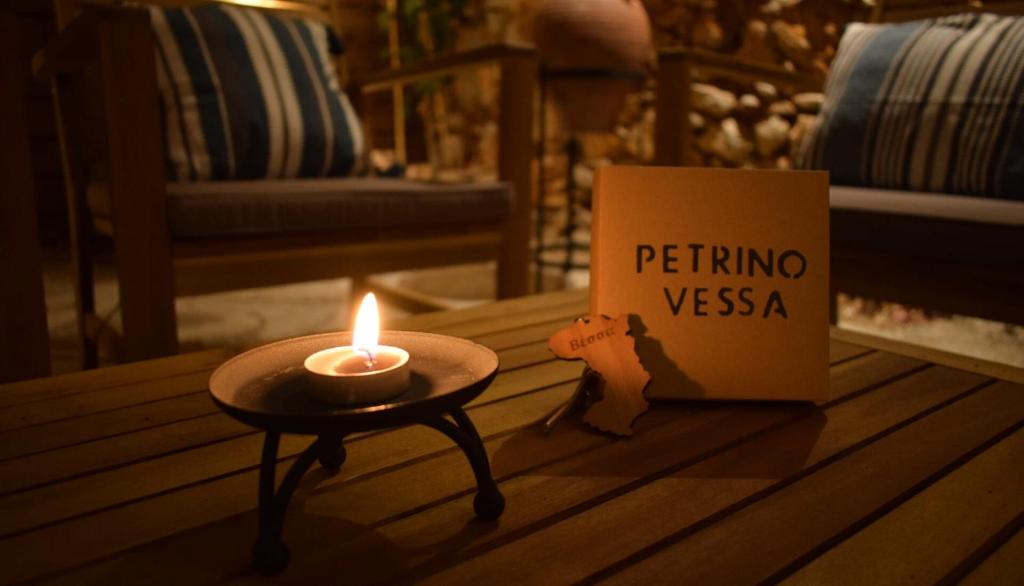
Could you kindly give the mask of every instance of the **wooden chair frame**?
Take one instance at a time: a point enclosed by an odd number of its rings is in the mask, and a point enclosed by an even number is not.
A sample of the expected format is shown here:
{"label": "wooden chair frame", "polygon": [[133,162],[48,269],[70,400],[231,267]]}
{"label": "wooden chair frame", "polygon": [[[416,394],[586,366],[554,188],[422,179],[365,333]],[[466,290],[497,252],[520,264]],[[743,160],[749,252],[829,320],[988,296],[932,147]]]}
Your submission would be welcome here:
{"label": "wooden chair frame", "polygon": [[50,374],[50,351],[33,185],[26,103],[27,99],[17,17],[5,7],[0,9],[0,109],[4,114],[4,137],[0,144],[0,176],[4,180],[3,193],[0,202],[0,276],[3,284],[0,288],[0,382],[40,377]]}
{"label": "wooden chair frame", "polygon": [[[113,237],[124,330],[125,360],[135,360],[174,353],[178,350],[174,296],[350,275],[359,283],[371,273],[491,259],[498,259],[497,292],[501,299],[528,293],[531,175],[536,60],[531,47],[501,45],[482,48],[375,75],[360,85],[363,93],[388,89],[421,79],[446,75],[461,69],[495,65],[501,69],[498,178],[513,185],[516,201],[511,218],[500,224],[438,228],[388,231],[368,230],[336,235],[293,235],[174,241],[169,232],[166,214],[166,194],[152,32],[147,11],[126,7],[86,6],[34,60],[35,74],[53,79],[67,182],[81,326],[87,342],[87,367],[96,363],[95,348],[88,343],[99,324],[94,314],[89,246],[93,230]],[[84,116],[76,110],[76,98],[95,90],[96,110]],[[97,132],[97,166],[81,154],[89,132]],[[272,1],[260,5],[284,10],[309,9],[304,3]]]}
{"label": "wooden chair frame", "polygon": [[[1024,306],[1017,297],[1024,288],[1024,275],[1018,266],[1000,266],[987,262],[939,261],[944,246],[958,248],[960,259],[964,248],[974,251],[979,261],[989,258],[992,246],[986,237],[990,230],[1012,230],[1024,237],[1020,228],[987,225],[973,222],[902,216],[897,220],[907,225],[899,242],[883,252],[876,249],[837,245],[834,236],[830,257],[830,291],[832,323],[838,321],[836,297],[841,292],[1018,324],[1024,324]],[[766,81],[792,92],[822,91],[824,82],[776,66],[690,48],[670,48],[658,52],[655,145],[655,163],[661,165],[684,165],[693,138],[689,123],[691,79],[695,73],[708,77],[718,76],[741,81]],[[970,11],[989,11],[1012,14],[1024,14],[1024,2],[1009,1],[988,4],[923,6],[918,2],[907,8],[879,0],[871,15],[872,22],[898,22]],[[832,208],[832,235],[839,230],[856,230],[863,212]],[[970,242],[950,241],[950,234],[963,234],[966,230],[975,235]],[[928,254],[920,254],[921,247],[928,248]]]}

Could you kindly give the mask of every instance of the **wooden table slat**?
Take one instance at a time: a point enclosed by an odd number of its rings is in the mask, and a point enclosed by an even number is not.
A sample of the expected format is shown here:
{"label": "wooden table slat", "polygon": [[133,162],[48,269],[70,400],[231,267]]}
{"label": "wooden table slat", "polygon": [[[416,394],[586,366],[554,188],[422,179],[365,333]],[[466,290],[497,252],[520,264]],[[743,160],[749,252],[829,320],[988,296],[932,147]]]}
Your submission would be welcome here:
{"label": "wooden table slat", "polygon": [[[0,460],[135,430],[146,429],[155,425],[201,416],[215,411],[212,403],[192,396],[183,399],[183,404],[191,407],[183,411],[176,409],[177,403],[174,399],[188,395],[204,395],[211,370],[152,385],[158,389],[140,393],[131,393],[130,389],[98,390],[89,395],[96,397],[96,404],[86,403],[76,405],[77,415],[73,418],[56,419],[51,425],[39,425],[17,430],[0,431]],[[508,333],[495,333],[486,337],[487,345],[498,352],[503,365],[508,362],[511,368],[555,360],[544,344],[552,326],[543,325],[539,328],[516,329]],[[11,414],[12,419],[33,417],[31,413],[42,409],[42,404],[34,403],[17,409],[28,409],[25,413]],[[166,402],[147,404],[146,398]],[[121,409],[111,408],[110,404],[121,404]],[[138,409],[131,409],[139,403],[143,405]],[[36,413],[37,418],[46,417]],[[163,399],[152,399],[158,395]]]}
{"label": "wooden table slat", "polygon": [[1024,519],[1019,518],[1017,524],[1018,530],[993,553],[974,568],[963,578],[962,586],[992,586],[996,585],[1017,586],[1024,583]]}
{"label": "wooden table slat", "polygon": [[[785,581],[792,584],[877,584],[885,582],[917,582],[927,584],[937,583],[1006,525],[1024,512],[1024,465],[1024,431],[1017,432],[990,448],[884,516],[811,562]],[[985,506],[961,506],[966,504]]]}
{"label": "wooden table slat", "polygon": [[[894,381],[865,394],[850,390],[851,398],[838,400],[820,414],[816,413],[743,442],[713,453],[702,459],[680,459],[663,468],[646,483],[610,500],[598,501],[584,511],[540,529],[509,544],[457,565],[436,577],[438,582],[470,582],[488,571],[507,572],[510,579],[539,580],[545,568],[559,557],[560,576],[570,582],[601,571],[608,565],[641,552],[681,530],[705,521],[725,508],[754,497],[785,479],[836,455],[857,442],[890,428],[985,380],[969,374],[941,385],[923,384],[942,379],[942,374],[928,369]],[[614,542],[600,543],[571,540],[571,536],[580,532],[617,535]],[[516,564],[515,559],[536,559],[536,564]],[[562,544],[558,551],[547,551],[549,542]],[[556,474],[550,474],[540,480],[551,483]],[[577,466],[582,470],[599,463],[593,462]],[[519,507],[532,507],[528,501]]]}
{"label": "wooden table slat", "polygon": [[[163,376],[126,382],[120,380],[114,385],[86,384],[74,394],[64,393],[40,393],[36,399],[5,406],[0,403],[0,431],[60,418],[87,414],[89,409],[114,408],[109,403],[119,401],[122,405],[139,397],[139,402],[167,396],[174,391],[165,387],[168,375],[175,380],[202,380],[201,388],[205,389],[209,374],[232,354],[222,351],[199,354],[203,361],[194,360],[192,354],[180,358],[189,368],[179,373],[165,373],[167,359],[154,360],[161,368],[156,368],[148,362],[140,363],[140,370],[158,372]],[[574,302],[543,311],[509,315],[502,320],[459,322],[452,326],[440,323],[428,331],[436,333],[463,336],[488,346],[497,351],[543,340],[557,327],[550,323],[568,320],[578,315],[583,306]],[[35,381],[0,386],[0,400],[9,395],[22,396],[21,386],[31,387]],[[107,369],[94,370],[98,377],[105,380],[112,377],[98,375]],[[145,389],[148,393],[140,393],[138,389]],[[453,332],[452,327],[461,329]],[[457,333],[464,331],[472,334]]]}
{"label": "wooden table slat", "polygon": [[[830,347],[832,400],[822,404],[695,403],[659,404],[638,420],[636,435],[626,442],[593,432],[572,416],[547,436],[535,422],[571,395],[583,364],[554,361],[545,345],[549,334],[586,310],[587,292],[577,290],[395,320],[390,326],[470,337],[499,351],[503,368],[494,384],[469,407],[509,507],[496,525],[472,520],[473,477],[462,453],[442,434],[417,426],[351,436],[348,461],[338,474],[315,467],[303,481],[286,521],[285,538],[293,551],[292,565],[278,583],[323,582],[342,575],[352,582],[426,581],[443,583],[509,581],[550,583],[575,581],[736,583],[761,580],[874,582],[912,576],[921,582],[963,577],[980,584],[1021,576],[1024,474],[1014,466],[1024,451],[1024,387],[992,379],[1024,380],[1024,371],[833,329]],[[0,582],[193,584],[253,582],[248,546],[255,533],[255,494],[261,434],[218,413],[206,395],[206,380],[228,352],[215,351],[0,387],[0,554],[8,563]],[[311,439],[285,435],[278,467],[282,474]]]}
{"label": "wooden table slat", "polygon": [[11,408],[0,410],[0,434],[15,435],[10,432],[48,423],[63,421],[84,416],[116,410],[125,407],[141,405],[206,390],[212,367],[197,371],[158,380],[100,389],[74,395],[30,403]]}
{"label": "wooden table slat", "polygon": [[1024,416],[1024,402],[1020,401],[1021,386],[997,381],[905,427],[895,429],[866,446],[800,480],[785,489],[763,497],[705,529],[668,543],[610,578],[610,583],[633,584],[663,576],[684,576],[697,582],[726,584],[747,583],[771,578],[834,540],[842,539],[901,499],[912,495],[928,484],[932,475],[942,475],[991,441],[1018,427]]}
{"label": "wooden table slat", "polygon": [[[0,580],[19,581],[67,568],[183,531],[215,522],[242,513],[253,513],[256,497],[258,443],[254,441],[247,453],[250,466],[239,473],[226,475],[139,500],[123,502],[120,506],[0,540],[0,558],[21,560],[19,564],[10,570],[10,578],[0,575]],[[372,434],[353,439],[345,466],[331,481],[338,482],[395,467],[400,469],[402,463],[456,450],[446,438],[426,427],[414,426],[387,433]],[[517,401],[492,403],[473,410],[471,416],[481,435],[488,439],[493,436],[513,432],[536,422],[541,416],[569,398],[574,388],[574,382],[536,393],[531,393]],[[293,452],[308,444],[309,438],[283,436],[282,451],[288,443]],[[283,474],[291,462],[289,458],[279,465],[278,475]],[[464,511],[463,521],[472,517],[471,507]],[[248,539],[255,533],[241,533]]]}
{"label": "wooden table slat", "polygon": [[831,364],[861,356],[874,351],[874,350],[864,346],[851,344],[833,340],[831,340],[830,345],[829,359]]}
{"label": "wooden table slat", "polygon": [[399,319],[393,324],[384,326],[396,329],[437,332],[442,327],[459,325],[471,322],[491,321],[497,316],[532,313],[539,309],[546,310],[557,307],[571,306],[576,313],[585,312],[588,302],[588,292],[584,290],[573,290],[509,299],[468,308],[455,309],[410,316]]}
{"label": "wooden table slat", "polygon": [[830,335],[833,340],[869,347],[884,351],[912,357],[938,364],[981,374],[1003,380],[1024,384],[1024,368],[931,348],[916,345],[905,342],[838,328],[832,325]]}
{"label": "wooden table slat", "polygon": [[165,424],[175,423],[211,413],[216,410],[206,391],[201,389],[195,389],[189,393],[163,400],[58,421],[42,425],[0,434],[0,459],[4,460],[100,439],[148,429]]}
{"label": "wooden table slat", "polygon": [[231,439],[253,434],[253,429],[217,411],[208,414],[136,431],[62,447],[0,462],[0,496],[120,467],[126,465]]}
{"label": "wooden table slat", "polygon": [[[78,445],[88,442],[149,430],[164,425],[171,425],[219,412],[204,388],[175,398],[56,422],[0,435],[0,463],[10,459]],[[559,373],[579,373],[581,366],[555,362],[550,359],[544,362],[534,362],[529,374],[514,374],[520,369],[499,373],[495,386],[486,396],[496,399],[502,398],[505,381],[515,381],[539,374],[538,384],[553,384],[564,380]],[[535,358],[547,350],[535,349]],[[552,373],[557,377],[553,380],[549,377]]]}
{"label": "wooden table slat", "polygon": [[234,353],[224,349],[214,349],[188,354],[108,367],[100,369],[65,374],[52,377],[9,384],[0,385],[0,409],[46,400],[66,397],[99,389],[158,380],[170,375],[176,376],[181,374],[215,368]]}
{"label": "wooden table slat", "polygon": [[[19,440],[0,444],[0,453],[8,457],[0,459],[0,495],[67,478],[73,478],[89,472],[107,469],[161,455],[232,438],[256,432],[223,415],[212,405],[190,395],[187,400],[187,407],[198,407],[198,411],[186,411],[188,417],[159,423],[180,414],[179,410],[161,405],[146,407],[139,417],[128,418],[129,411],[118,412],[120,423],[136,421],[152,424],[133,431],[114,432],[104,421],[111,419],[109,414],[85,420],[85,425],[64,423],[53,427],[41,428],[25,435],[12,435]],[[504,373],[511,373],[503,365],[510,365],[513,371],[524,366],[543,364],[552,360],[545,341],[499,353]],[[871,352],[865,348],[843,344],[834,344],[831,348],[833,363]],[[82,433],[105,435],[90,439],[82,439]],[[17,449],[32,450],[30,454],[17,456]],[[502,376],[500,380],[515,381]],[[575,367],[564,365],[569,371]]]}
{"label": "wooden table slat", "polygon": [[[720,405],[702,410],[677,406],[675,421],[651,428],[643,424],[657,417],[671,417],[670,405],[639,420],[640,430],[627,442],[617,442],[603,448],[564,459],[502,482],[502,489],[511,504],[498,528],[481,527],[468,531],[455,512],[469,500],[465,497],[373,529],[381,535],[350,535],[350,539],[327,550],[312,551],[294,575],[307,579],[346,567],[354,582],[386,582],[408,578],[421,579],[425,573],[442,567],[465,562],[466,558],[515,537],[528,540],[534,532],[565,518],[567,510],[577,515],[630,489],[634,490],[675,467],[710,457],[733,443],[752,440],[775,426],[803,428],[821,417],[815,408],[796,409],[779,405],[760,408],[749,405],[744,409]],[[572,582],[572,575],[566,569],[605,538],[572,541],[583,533],[569,532],[564,540],[545,540],[531,556],[509,559],[509,567],[493,566],[494,573],[483,572],[485,576],[500,576],[511,583],[533,570],[535,582],[550,582],[550,569],[558,568],[558,582]],[[404,545],[403,567],[355,563],[365,552],[362,540],[370,538]],[[844,387],[839,387],[833,406],[841,405],[847,397],[856,403],[885,390],[884,386],[873,393],[857,395],[861,389],[894,377],[894,373],[867,375],[856,384],[849,377]],[[645,532],[659,516],[660,511],[636,524],[635,530]],[[617,537],[628,529],[615,527],[589,534]],[[911,371],[917,362],[905,359],[904,370]],[[501,450],[493,456],[498,463],[503,459]],[[385,490],[386,479],[380,479],[379,490]],[[414,572],[410,577],[404,574],[408,565]],[[854,367],[843,365],[835,370]],[[445,574],[439,581],[452,577]]]}
{"label": "wooden table slat", "polygon": [[[132,500],[255,467],[262,442],[262,434],[254,432],[245,436],[184,451],[29,491],[0,497],[0,514],[5,520],[0,537],[29,529],[34,526],[58,521],[114,505],[123,500]],[[499,376],[486,393],[469,404],[468,409],[475,418],[478,408],[521,394],[536,394],[537,389],[574,381],[580,376],[579,364],[557,361]],[[308,445],[310,438],[301,436],[284,436],[279,453],[282,458],[297,455]],[[385,441],[400,442],[399,436],[434,434],[431,430],[412,427],[376,434],[386,436]],[[550,409],[557,407],[544,397],[540,399]],[[358,444],[358,438],[352,437],[349,443]]]}
{"label": "wooden table slat", "polygon": [[[577,303],[570,303],[524,313],[509,313],[490,319],[457,324],[430,330],[449,335],[473,339],[497,333],[504,333],[541,324],[557,323],[566,324],[585,313],[585,306]],[[557,329],[555,325],[549,331]]]}
{"label": "wooden table slat", "polygon": [[[875,368],[865,368],[854,361],[844,363],[835,368],[836,391],[838,396],[855,393],[866,387],[881,383],[886,380],[901,376],[919,367],[921,363],[911,359],[872,354],[858,360],[877,367]],[[736,421],[734,425],[718,425],[716,420],[711,420],[713,413],[697,410],[693,417],[698,421],[707,421],[707,428],[717,430],[731,434],[725,441],[741,436],[749,432],[754,426],[742,424],[743,417]],[[777,423],[793,416],[792,409],[786,406],[781,406],[776,409],[763,411],[752,410],[748,416],[756,417],[765,426]],[[631,445],[640,440],[657,442],[659,436],[649,433],[639,434],[628,443],[624,442],[615,443],[610,447],[620,450],[629,450]],[[417,488],[408,494],[413,497],[418,497],[424,489],[423,485],[428,482],[435,482],[443,480],[444,476],[442,471],[436,475],[432,475],[429,479],[423,479],[415,484]],[[447,514],[460,529],[465,525],[466,517],[452,509],[445,509]],[[380,479],[383,483],[389,483],[394,481],[394,474],[402,474],[405,468],[400,468]],[[384,506],[389,506],[390,499],[377,499],[369,506],[371,510]],[[491,452],[497,468],[502,460],[502,453],[493,451],[488,441],[488,448]],[[683,458],[686,454],[676,454],[667,450],[664,457],[673,458]],[[680,443],[679,441],[666,442],[663,437],[656,445],[672,445]],[[334,559],[338,554],[336,545],[332,545],[332,552],[329,559]],[[645,421],[659,421],[652,416],[640,419],[641,425]],[[364,448],[356,446],[349,452],[353,455]],[[474,412],[473,417],[478,424],[483,429],[478,415]],[[712,442],[720,436],[716,435],[710,437],[707,441]],[[460,505],[465,513],[467,505],[463,501]],[[424,515],[425,519],[431,519],[436,520],[433,515]],[[306,553],[312,561],[314,553],[311,551]],[[565,494],[571,495],[575,493],[571,490],[566,490]],[[336,479],[330,479],[328,486],[333,485]],[[495,414],[500,416],[502,411],[496,409]],[[411,481],[399,482],[399,485],[407,484]],[[862,373],[857,376],[853,376],[848,373]],[[502,519],[502,528],[508,520]],[[680,431],[673,431],[677,438]],[[660,453],[657,449],[651,451],[655,454]],[[0,553],[4,550],[0,541]],[[521,502],[516,507],[522,507],[525,505]],[[513,404],[509,404],[509,409],[515,408]],[[422,507],[423,503],[414,506]],[[712,443],[711,448],[717,445]],[[103,515],[108,516],[110,512]],[[671,414],[671,410],[666,413]]]}

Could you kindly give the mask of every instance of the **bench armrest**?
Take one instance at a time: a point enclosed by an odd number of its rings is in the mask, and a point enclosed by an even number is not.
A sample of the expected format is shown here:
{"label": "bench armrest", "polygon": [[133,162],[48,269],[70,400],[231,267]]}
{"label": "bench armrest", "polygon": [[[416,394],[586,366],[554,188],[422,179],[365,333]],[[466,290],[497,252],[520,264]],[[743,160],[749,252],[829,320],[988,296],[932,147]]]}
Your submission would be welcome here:
{"label": "bench armrest", "polygon": [[776,65],[754,61],[720,53],[689,48],[678,47],[659,50],[658,55],[659,68],[677,62],[682,62],[699,71],[708,72],[750,81],[763,81],[791,88],[796,91],[821,91],[823,80],[795,72]]}
{"label": "bench armrest", "polygon": [[363,94],[386,90],[395,86],[425,79],[436,78],[463,69],[473,68],[495,63],[499,64],[509,59],[536,61],[534,48],[526,45],[506,44],[495,44],[426,60],[394,70],[374,74],[355,82]]}
{"label": "bench armrest", "polygon": [[795,91],[822,91],[823,80],[811,78],[775,65],[761,63],[718,53],[688,48],[671,48],[658,51],[658,91],[656,99],[655,162],[660,165],[685,165],[692,137],[689,119],[691,95],[690,86],[693,71],[708,73],[745,81],[765,81]]}
{"label": "bench armrest", "polygon": [[[402,85],[421,80],[440,77],[461,70],[496,64],[500,69],[500,112],[498,126],[498,178],[513,186],[516,198],[512,216],[505,227],[506,244],[502,250],[498,283],[499,299],[528,294],[529,248],[533,194],[532,163],[534,152],[534,111],[538,72],[538,65],[534,49],[524,45],[498,44],[435,58],[392,71],[383,72],[360,80],[355,84],[364,96],[374,92],[390,90],[400,95],[394,101],[400,104]],[[401,108],[395,108],[394,126],[400,129],[404,123]]]}
{"label": "bench armrest", "polygon": [[123,19],[138,21],[145,19],[148,23],[148,15],[140,9],[111,4],[97,0],[78,0],[74,17],[46,46],[35,54],[32,59],[32,71],[37,78],[43,79],[80,72],[98,60],[99,30],[107,24]]}
{"label": "bench armrest", "polygon": [[96,60],[97,49],[96,32],[99,21],[103,16],[101,12],[91,10],[78,17],[59,33],[42,49],[32,57],[32,71],[37,78],[44,79],[80,71]]}

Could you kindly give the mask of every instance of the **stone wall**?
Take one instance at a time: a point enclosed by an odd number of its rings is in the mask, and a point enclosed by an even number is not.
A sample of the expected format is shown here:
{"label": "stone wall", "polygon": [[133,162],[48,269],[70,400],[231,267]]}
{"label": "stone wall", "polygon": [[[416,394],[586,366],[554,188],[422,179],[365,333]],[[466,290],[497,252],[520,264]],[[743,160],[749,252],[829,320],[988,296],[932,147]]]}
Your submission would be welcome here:
{"label": "stone wall", "polygon": [[834,54],[841,28],[847,21],[866,18],[867,3],[861,0],[738,0],[721,2],[717,0],[643,0],[652,21],[655,43],[657,47],[690,46],[730,54],[754,61],[776,64],[823,79]]}
{"label": "stone wall", "polygon": [[[749,61],[774,65],[804,76],[811,86],[822,87],[844,24],[867,17],[868,0],[643,0],[652,22],[656,48],[688,46],[730,55]],[[820,92],[791,93],[765,82],[742,82],[722,76],[708,79],[696,79],[692,87],[694,147],[687,155],[687,164],[706,166],[789,168],[796,147],[822,103]],[[413,167],[414,174],[455,178],[491,177],[496,154],[497,74],[491,69],[462,76],[443,91],[447,104],[444,116],[432,116],[444,128],[438,129],[439,155],[429,169]],[[612,132],[581,136],[583,147],[582,168],[575,171],[580,184],[585,188],[594,167],[609,163],[648,163],[653,159],[656,85],[652,76],[628,100]],[[497,40],[528,40],[531,0],[487,0],[476,18],[460,27],[458,48],[466,48]],[[547,181],[546,192],[554,205],[564,200],[566,136],[553,106],[545,110],[547,134],[543,164]],[[433,107],[421,102],[419,110],[426,113]]]}
{"label": "stone wall", "polygon": [[[658,0],[645,0],[654,27],[655,41],[658,46],[688,46],[728,54],[747,61],[780,67],[803,76],[810,87],[822,88],[843,27],[849,21],[866,17],[866,6],[859,0],[746,0],[737,2]],[[796,148],[821,105],[821,92],[793,93],[765,82],[740,82],[727,76],[715,78],[698,80],[692,86],[691,126],[695,134],[694,148],[687,155],[687,163],[694,165],[771,168],[789,168]],[[636,113],[633,124],[644,119],[645,113]]]}

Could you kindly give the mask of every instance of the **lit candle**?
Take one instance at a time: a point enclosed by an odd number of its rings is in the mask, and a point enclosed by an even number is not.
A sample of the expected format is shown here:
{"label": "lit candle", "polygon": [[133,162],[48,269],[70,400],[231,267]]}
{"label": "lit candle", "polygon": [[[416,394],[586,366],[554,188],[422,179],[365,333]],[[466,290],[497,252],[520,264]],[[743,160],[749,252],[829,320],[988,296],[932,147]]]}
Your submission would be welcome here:
{"label": "lit candle", "polygon": [[304,364],[309,380],[311,393],[318,398],[331,403],[354,404],[379,403],[401,394],[409,385],[409,353],[400,348],[379,345],[379,314],[375,296],[370,292],[364,298],[357,313],[353,334],[352,345],[329,348],[315,353],[307,357]]}

